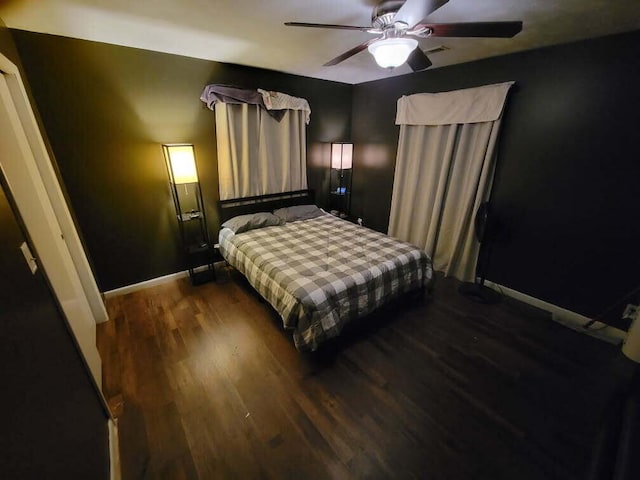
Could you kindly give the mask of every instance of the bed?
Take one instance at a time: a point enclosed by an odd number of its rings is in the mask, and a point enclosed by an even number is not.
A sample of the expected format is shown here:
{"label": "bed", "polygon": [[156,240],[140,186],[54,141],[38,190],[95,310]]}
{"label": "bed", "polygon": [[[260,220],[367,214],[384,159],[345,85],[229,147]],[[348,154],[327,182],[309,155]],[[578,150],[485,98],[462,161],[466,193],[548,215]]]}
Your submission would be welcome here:
{"label": "bed", "polygon": [[[431,262],[425,252],[414,246],[369,229],[338,218],[314,207],[307,207],[314,215],[297,215],[289,212],[306,211],[301,205],[312,203],[312,197],[299,191],[296,196],[252,202],[263,197],[236,200],[237,205],[230,207],[230,201],[221,202],[222,219],[254,219],[260,217],[260,228],[239,228],[230,221],[223,223],[219,236],[220,253],[227,262],[245,276],[258,293],[268,301],[281,316],[285,329],[292,331],[296,348],[301,351],[314,351],[325,341],[338,335],[348,322],[364,316],[395,298],[412,291],[420,292],[429,287],[433,277]],[[277,225],[270,214],[251,216],[256,212],[268,212],[273,209],[279,216]]]}

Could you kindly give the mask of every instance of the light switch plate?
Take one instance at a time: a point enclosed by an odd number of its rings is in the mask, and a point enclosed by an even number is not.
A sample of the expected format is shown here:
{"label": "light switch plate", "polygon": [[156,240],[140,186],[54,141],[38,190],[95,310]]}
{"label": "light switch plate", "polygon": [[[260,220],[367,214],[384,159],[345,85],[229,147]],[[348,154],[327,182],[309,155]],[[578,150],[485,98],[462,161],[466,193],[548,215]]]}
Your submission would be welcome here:
{"label": "light switch plate", "polygon": [[32,274],[36,275],[35,274],[38,268],[36,258],[32,254],[30,249],[26,242],[23,242],[20,246],[20,250],[21,250],[30,269]]}

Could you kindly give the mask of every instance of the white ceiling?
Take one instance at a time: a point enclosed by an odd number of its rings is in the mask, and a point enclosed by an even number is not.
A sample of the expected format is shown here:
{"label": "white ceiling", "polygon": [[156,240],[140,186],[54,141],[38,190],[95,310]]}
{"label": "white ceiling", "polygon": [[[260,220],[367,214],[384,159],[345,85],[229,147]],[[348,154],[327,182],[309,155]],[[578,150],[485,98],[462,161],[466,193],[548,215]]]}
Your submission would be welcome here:
{"label": "white ceiling", "polygon": [[[390,71],[378,67],[369,53],[364,51],[336,66],[322,67],[323,63],[370,38],[365,32],[285,27],[282,22],[289,21],[361,25],[370,26],[371,11],[377,0],[0,0],[0,16],[9,27],[182,55],[198,58],[258,67],[311,77],[355,84],[411,72],[406,65]],[[524,50],[628,31],[640,30],[640,0],[451,0],[428,18],[433,22],[524,20],[523,31],[512,39],[469,39],[435,38],[420,40],[422,50],[444,44],[449,50],[430,55],[434,68]]]}

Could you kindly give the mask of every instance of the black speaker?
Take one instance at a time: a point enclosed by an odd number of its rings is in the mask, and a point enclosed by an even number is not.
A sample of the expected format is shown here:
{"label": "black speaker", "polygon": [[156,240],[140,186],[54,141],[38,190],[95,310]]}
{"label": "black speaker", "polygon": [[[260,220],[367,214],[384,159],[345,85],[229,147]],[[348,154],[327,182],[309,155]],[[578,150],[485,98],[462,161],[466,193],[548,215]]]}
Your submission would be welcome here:
{"label": "black speaker", "polygon": [[492,242],[495,232],[495,222],[491,215],[491,211],[489,202],[483,202],[479,207],[475,215],[474,224],[475,236],[481,246],[476,265],[475,278],[475,282],[462,282],[458,288],[459,293],[477,302],[481,303],[490,304],[497,303],[501,298],[500,294],[494,290],[484,285],[486,273],[491,251]]}

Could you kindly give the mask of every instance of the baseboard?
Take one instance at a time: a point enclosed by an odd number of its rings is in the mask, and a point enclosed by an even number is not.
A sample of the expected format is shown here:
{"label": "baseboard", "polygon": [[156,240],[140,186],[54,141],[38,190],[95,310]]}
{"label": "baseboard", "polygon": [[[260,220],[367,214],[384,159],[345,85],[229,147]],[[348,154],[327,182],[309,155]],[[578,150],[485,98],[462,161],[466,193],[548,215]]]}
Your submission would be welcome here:
{"label": "baseboard", "polygon": [[174,280],[188,276],[188,271],[182,271],[160,277],[158,277],[145,281],[104,292],[104,297],[109,298],[119,296],[141,290],[154,286],[170,282]]}
{"label": "baseboard", "polygon": [[119,442],[117,420],[110,419],[108,420],[109,440],[110,466],[110,480],[121,480],[121,468],[119,450]]}
{"label": "baseboard", "polygon": [[[524,303],[549,312],[553,320],[575,330],[618,345],[626,336],[626,332],[596,321],[588,328],[584,328],[592,319],[577,313],[501,285],[490,281],[485,281],[485,285],[499,292]],[[105,298],[115,297],[172,281],[188,276],[188,271],[182,271],[104,292]],[[207,269],[205,266],[195,270]]]}
{"label": "baseboard", "polygon": [[[130,293],[173,281],[177,279],[187,277],[189,274],[187,270],[155,278],[145,281],[104,292],[103,293],[105,299]],[[208,266],[203,266],[194,268],[195,272],[205,271]]]}
{"label": "baseboard", "polygon": [[484,284],[493,289],[514,299],[549,312],[553,320],[577,331],[614,344],[620,344],[623,339],[626,338],[626,332],[597,321],[592,324],[588,328],[584,328],[592,319],[577,313],[520,292],[487,280]]}

